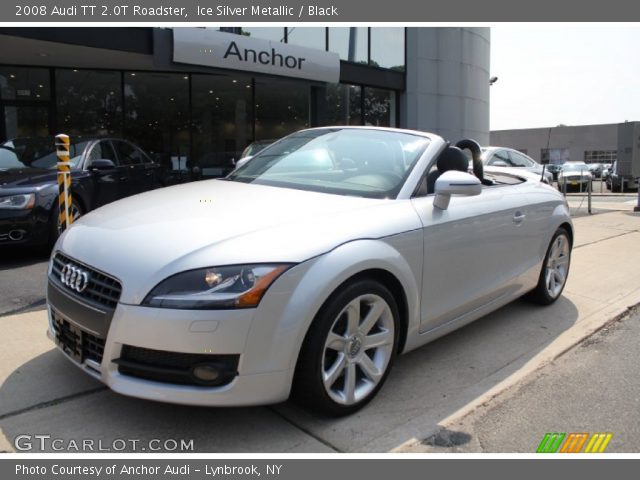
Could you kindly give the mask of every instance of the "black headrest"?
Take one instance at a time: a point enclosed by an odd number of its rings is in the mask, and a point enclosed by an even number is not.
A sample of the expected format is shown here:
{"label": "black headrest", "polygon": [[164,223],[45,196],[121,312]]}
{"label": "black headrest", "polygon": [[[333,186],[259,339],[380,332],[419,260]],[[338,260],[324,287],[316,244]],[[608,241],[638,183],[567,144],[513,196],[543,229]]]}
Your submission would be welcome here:
{"label": "black headrest", "polygon": [[460,148],[456,147],[448,146],[439,156],[437,160],[437,170],[442,173],[452,170],[456,170],[466,172],[468,171],[469,163],[469,159],[465,155]]}

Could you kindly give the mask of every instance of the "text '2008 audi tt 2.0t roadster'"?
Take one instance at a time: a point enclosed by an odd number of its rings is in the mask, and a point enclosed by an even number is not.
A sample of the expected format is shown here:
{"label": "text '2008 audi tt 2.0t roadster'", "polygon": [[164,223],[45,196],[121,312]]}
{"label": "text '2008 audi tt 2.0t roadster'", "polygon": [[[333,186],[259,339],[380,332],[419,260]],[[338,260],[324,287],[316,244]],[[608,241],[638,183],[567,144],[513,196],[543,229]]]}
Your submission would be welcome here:
{"label": "text '2008 audi tt 2.0t roadster'", "polygon": [[[466,324],[525,294],[544,305],[560,297],[568,275],[573,234],[568,208],[560,193],[526,172],[482,166],[478,143],[463,139],[454,148],[434,134],[370,127],[335,127],[303,130],[275,142],[227,177],[166,188],[123,199],[83,216],[60,237],[52,253],[48,276],[49,336],[72,361],[115,391],[130,396],[173,403],[218,406],[251,405],[280,402],[292,395],[313,409],[334,415],[350,414],[370,401],[382,386],[396,357]],[[473,170],[462,150],[468,148],[473,153]]]}

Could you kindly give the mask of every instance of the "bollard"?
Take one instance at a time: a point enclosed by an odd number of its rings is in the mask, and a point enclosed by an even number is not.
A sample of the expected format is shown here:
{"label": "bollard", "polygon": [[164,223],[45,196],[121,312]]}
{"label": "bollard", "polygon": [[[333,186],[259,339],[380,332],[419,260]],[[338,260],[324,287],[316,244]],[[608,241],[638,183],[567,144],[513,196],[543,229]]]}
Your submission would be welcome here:
{"label": "bollard", "polygon": [[588,213],[592,215],[592,180],[591,178],[587,184],[588,208]]}
{"label": "bollard", "polygon": [[58,195],[59,217],[60,233],[70,226],[73,221],[71,209],[72,200],[70,188],[71,186],[71,165],[69,159],[70,140],[68,136],[64,134],[60,134],[55,137],[56,152],[58,158],[57,167]]}

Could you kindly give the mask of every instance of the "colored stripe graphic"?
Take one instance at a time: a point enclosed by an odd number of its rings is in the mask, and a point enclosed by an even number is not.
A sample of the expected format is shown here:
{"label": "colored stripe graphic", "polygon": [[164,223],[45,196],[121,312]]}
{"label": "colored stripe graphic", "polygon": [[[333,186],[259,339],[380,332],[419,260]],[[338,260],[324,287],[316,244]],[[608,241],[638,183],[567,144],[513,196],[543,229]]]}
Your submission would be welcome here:
{"label": "colored stripe graphic", "polygon": [[538,453],[554,453],[557,451],[566,435],[565,433],[547,433],[539,445],[536,451]]}
{"label": "colored stripe graphic", "polygon": [[589,433],[570,433],[561,449],[559,453],[579,453],[589,436]]}
{"label": "colored stripe graphic", "polygon": [[612,433],[595,433],[592,437],[587,446],[584,453],[603,453],[608,445],[612,437]]}
{"label": "colored stripe graphic", "polygon": [[613,436],[612,433],[594,433],[589,440],[589,433],[565,433],[554,432],[550,433],[546,433],[537,448],[536,453],[581,453],[586,442],[587,445],[583,453],[603,453],[606,449]]}

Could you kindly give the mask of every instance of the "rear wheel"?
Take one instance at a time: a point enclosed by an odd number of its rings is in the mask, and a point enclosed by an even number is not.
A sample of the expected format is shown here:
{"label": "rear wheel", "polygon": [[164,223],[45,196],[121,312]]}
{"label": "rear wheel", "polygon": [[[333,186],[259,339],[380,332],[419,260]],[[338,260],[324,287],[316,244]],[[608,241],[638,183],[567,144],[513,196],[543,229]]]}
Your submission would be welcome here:
{"label": "rear wheel", "polygon": [[395,300],[386,287],[376,281],[365,279],[351,283],[333,295],[320,310],[306,336],[296,370],[293,387],[294,398],[313,409],[323,413],[337,416],[353,413],[368,403],[381,388],[390,370],[396,355],[399,329],[399,314]]}
{"label": "rear wheel", "polygon": [[536,288],[528,294],[528,297],[537,303],[545,305],[551,304],[557,300],[561,294],[565,286],[568,276],[570,264],[571,248],[571,243],[569,235],[566,229],[561,227],[556,231],[548,248],[547,252]]}

